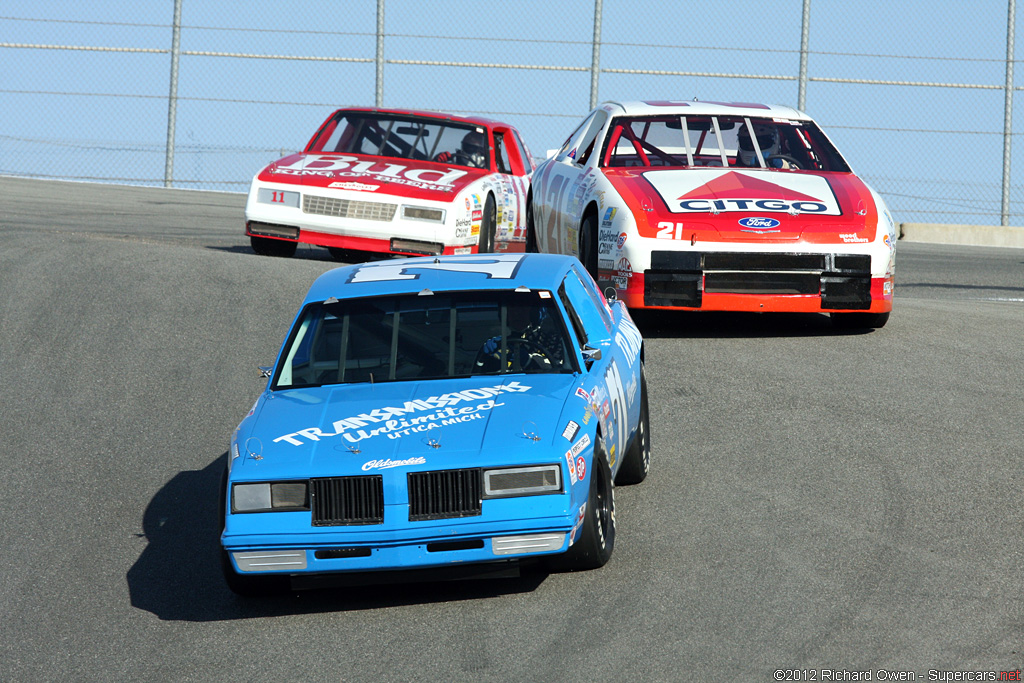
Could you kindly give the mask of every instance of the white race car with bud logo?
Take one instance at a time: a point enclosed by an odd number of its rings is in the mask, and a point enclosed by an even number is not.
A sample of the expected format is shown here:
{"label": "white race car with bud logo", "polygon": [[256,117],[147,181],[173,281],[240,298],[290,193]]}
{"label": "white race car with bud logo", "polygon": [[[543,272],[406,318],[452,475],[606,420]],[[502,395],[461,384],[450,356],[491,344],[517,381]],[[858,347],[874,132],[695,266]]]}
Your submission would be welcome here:
{"label": "white race car with bud logo", "polygon": [[614,289],[630,308],[771,312],[828,312],[839,326],[876,327],[884,326],[892,309],[896,226],[882,198],[856,175],[818,126],[805,114],[787,107],[740,103],[650,101],[646,102],[607,102],[596,108],[534,173],[527,209],[527,250],[576,254],[596,280]]}
{"label": "white race car with bud logo", "polygon": [[351,252],[415,255],[463,254],[523,250],[525,241],[525,202],[534,165],[517,129],[503,123],[477,118],[416,111],[350,108],[337,110],[321,125],[302,153],[289,155],[267,166],[253,178],[245,210],[246,228],[254,251],[265,256],[293,256],[299,242],[325,246],[339,260],[351,260]]}

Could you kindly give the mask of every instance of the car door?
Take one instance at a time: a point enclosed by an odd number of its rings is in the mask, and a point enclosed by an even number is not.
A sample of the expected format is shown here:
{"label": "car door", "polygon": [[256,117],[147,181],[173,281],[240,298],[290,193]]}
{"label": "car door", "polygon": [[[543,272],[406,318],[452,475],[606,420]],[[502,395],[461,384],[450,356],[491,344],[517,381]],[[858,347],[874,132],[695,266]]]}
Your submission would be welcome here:
{"label": "car door", "polygon": [[[608,307],[588,275],[574,265],[564,278],[558,294],[567,311],[583,355],[588,376],[584,385],[591,398],[591,404],[600,424],[611,469],[614,475],[632,432],[631,426],[639,419],[639,393],[633,385],[639,375],[638,355],[633,349],[639,347],[621,343],[617,337],[619,330],[614,310]],[[593,349],[600,349],[600,357],[596,359]],[[621,320],[621,310],[617,316]]]}
{"label": "car door", "polygon": [[499,195],[497,199],[497,239],[520,241],[525,240],[525,206],[528,189],[528,173],[532,172],[532,166],[524,160],[509,129],[496,128],[494,132],[495,159],[498,171]]}

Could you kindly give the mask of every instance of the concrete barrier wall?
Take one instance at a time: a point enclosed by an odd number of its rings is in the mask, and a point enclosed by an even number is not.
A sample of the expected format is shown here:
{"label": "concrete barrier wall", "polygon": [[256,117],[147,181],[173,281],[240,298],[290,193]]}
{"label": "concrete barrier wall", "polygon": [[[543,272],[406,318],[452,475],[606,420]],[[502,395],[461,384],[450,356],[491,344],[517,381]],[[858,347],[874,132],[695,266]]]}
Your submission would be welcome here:
{"label": "concrete barrier wall", "polygon": [[955,244],[977,246],[1008,247],[1024,248],[1024,227],[1008,226],[971,225],[916,223],[900,223],[900,239],[909,242],[920,242],[944,244]]}

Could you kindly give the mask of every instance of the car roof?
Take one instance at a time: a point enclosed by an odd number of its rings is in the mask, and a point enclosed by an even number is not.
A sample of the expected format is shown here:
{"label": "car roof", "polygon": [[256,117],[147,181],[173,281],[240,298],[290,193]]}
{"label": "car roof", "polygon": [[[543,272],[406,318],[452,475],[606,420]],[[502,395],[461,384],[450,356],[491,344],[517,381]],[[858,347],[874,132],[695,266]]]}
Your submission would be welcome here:
{"label": "car roof", "polygon": [[477,116],[460,116],[443,112],[424,110],[368,107],[343,107],[335,111],[373,112],[384,114],[395,114],[447,120],[458,122],[469,123],[490,128],[496,126],[513,127],[508,123]]}
{"label": "car roof", "polygon": [[646,101],[607,101],[597,108],[604,108],[614,115],[643,116],[650,116],[670,114],[705,115],[727,115],[766,118],[764,117],[800,120],[811,120],[810,116],[789,106],[739,102],[683,101],[670,101],[648,100]]}
{"label": "car roof", "polygon": [[307,294],[303,304],[332,298],[345,299],[412,293],[481,290],[514,290],[522,287],[531,290],[557,291],[566,272],[577,261],[575,257],[555,254],[502,253],[389,259],[336,268],[318,277]]}

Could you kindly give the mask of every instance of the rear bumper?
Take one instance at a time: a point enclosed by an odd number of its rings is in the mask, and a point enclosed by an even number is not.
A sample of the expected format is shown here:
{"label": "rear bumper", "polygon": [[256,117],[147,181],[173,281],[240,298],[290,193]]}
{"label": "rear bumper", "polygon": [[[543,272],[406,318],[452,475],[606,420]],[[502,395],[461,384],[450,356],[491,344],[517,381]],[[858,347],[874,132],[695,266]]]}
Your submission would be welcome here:
{"label": "rear bumper", "polygon": [[631,308],[653,308],[691,310],[760,312],[889,312],[892,308],[893,277],[872,277],[870,255],[830,253],[695,252],[656,251],[651,253],[650,269],[626,274],[609,271],[601,275],[614,281],[620,298]]}

